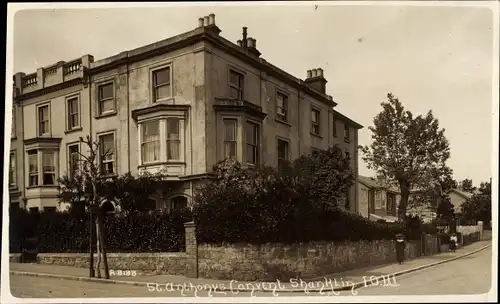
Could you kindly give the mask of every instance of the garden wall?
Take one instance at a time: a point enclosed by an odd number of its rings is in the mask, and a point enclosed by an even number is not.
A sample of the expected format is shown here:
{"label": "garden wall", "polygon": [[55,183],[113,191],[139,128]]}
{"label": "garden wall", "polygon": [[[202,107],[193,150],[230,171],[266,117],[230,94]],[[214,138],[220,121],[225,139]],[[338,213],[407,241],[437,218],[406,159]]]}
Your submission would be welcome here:
{"label": "garden wall", "polygon": [[[289,245],[277,244],[252,245],[246,244],[229,244],[220,246],[204,244],[198,246],[199,277],[218,279],[232,279],[244,281],[251,281],[258,280],[273,281],[277,279],[286,280],[293,278],[312,278],[328,274],[374,265],[396,262],[395,241],[375,241],[373,242],[361,242],[336,244],[328,242],[306,243]],[[420,241],[408,243],[406,250],[406,257],[410,259],[421,256]]]}

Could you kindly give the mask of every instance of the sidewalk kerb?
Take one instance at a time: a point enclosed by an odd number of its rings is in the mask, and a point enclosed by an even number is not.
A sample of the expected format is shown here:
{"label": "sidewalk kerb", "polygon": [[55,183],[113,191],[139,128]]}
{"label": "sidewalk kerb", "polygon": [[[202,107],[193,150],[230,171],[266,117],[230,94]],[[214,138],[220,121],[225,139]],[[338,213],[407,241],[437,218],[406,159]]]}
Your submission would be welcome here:
{"label": "sidewalk kerb", "polygon": [[[123,281],[98,278],[82,277],[77,276],[43,273],[28,272],[11,270],[10,274],[21,276],[28,276],[52,278],[100,283],[129,285],[134,286],[148,286],[148,284],[156,284],[156,282]],[[456,260],[473,254],[486,249],[493,244],[489,244],[483,247],[461,255],[444,260],[408,269],[390,274],[382,275],[385,277],[395,277],[442,264]],[[198,288],[199,291],[220,291],[222,290],[214,287],[215,283],[191,283],[189,284],[171,283],[173,288],[180,290],[184,286],[183,290],[188,291],[196,286],[202,286],[202,290]],[[363,282],[357,282],[352,285],[340,287],[332,289],[324,288],[325,289],[311,288],[306,289],[310,292],[345,291],[357,289],[361,287],[371,286]],[[234,291],[243,292],[272,292],[272,289],[256,288],[238,288],[240,287],[231,289]],[[295,289],[290,288],[286,289],[277,289],[276,292],[304,292],[304,289]],[[242,282],[240,284],[248,284]],[[164,285],[169,283],[161,283]]]}

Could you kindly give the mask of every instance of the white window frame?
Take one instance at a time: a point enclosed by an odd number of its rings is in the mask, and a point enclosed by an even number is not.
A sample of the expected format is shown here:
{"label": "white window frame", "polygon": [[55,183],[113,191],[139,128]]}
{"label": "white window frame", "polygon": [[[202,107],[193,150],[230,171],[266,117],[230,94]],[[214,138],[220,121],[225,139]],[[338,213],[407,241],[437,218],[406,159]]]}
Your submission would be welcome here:
{"label": "white window frame", "polygon": [[10,188],[14,188],[17,187],[17,158],[16,151],[10,151],[9,162],[9,186]]}
{"label": "white window frame", "polygon": [[[66,97],[66,116],[67,114],[66,123],[66,127],[68,131],[79,129],[81,126],[80,112],[81,112],[80,100],[80,96],[78,95],[74,95]],[[76,106],[77,108],[75,113],[73,108],[72,110],[70,105],[72,100],[76,100]],[[76,124],[72,126],[72,117],[75,116],[76,118]],[[69,111],[73,110],[73,113]]]}
{"label": "white window frame", "polygon": [[[152,119],[154,120],[149,120],[141,122],[142,125],[140,137],[141,137],[141,143],[140,147],[141,151],[141,163],[146,164],[158,162],[161,160],[161,153],[162,149],[161,147],[162,143],[161,136],[162,131],[161,133],[162,124],[160,119]],[[152,123],[156,123],[157,125],[157,132],[158,132],[157,136],[158,140],[152,140],[146,141],[145,136],[145,125],[150,124]],[[148,160],[146,160],[145,155],[146,155],[144,150],[147,145],[153,144],[153,147],[155,142],[157,143],[157,147],[158,151],[153,153],[156,155],[156,159]]]}
{"label": "white window frame", "polygon": [[[40,184],[39,177],[40,173],[39,166],[40,166],[39,159],[39,151],[36,149],[31,150],[27,151],[28,163],[28,187],[35,187],[39,185]],[[30,160],[31,157],[33,157],[35,161],[36,162],[34,167],[37,171],[31,171]],[[31,183],[32,179],[33,176],[34,181],[37,181],[35,183]]]}
{"label": "white window frame", "polygon": [[[50,135],[51,131],[51,112],[50,103],[44,103],[36,106],[37,131],[37,135],[39,136],[43,136]],[[46,107],[47,109],[47,118],[43,121],[41,121],[40,113],[41,109]],[[46,123],[46,129],[42,134],[42,130],[41,125],[42,123]]]}
{"label": "white window frame", "polygon": [[[56,152],[51,150],[41,150],[42,160],[42,177],[41,184],[45,186],[49,186],[58,184],[57,183],[57,175],[56,156]],[[45,161],[47,155],[51,155],[53,170],[46,170],[47,165],[46,167]],[[45,177],[46,173],[48,175],[52,175],[52,183],[45,183]]]}
{"label": "white window frame", "polygon": [[[183,124],[183,120],[177,117],[167,117],[166,120],[166,143],[167,161],[171,161],[169,162],[176,161],[181,161],[184,157],[180,154],[183,153],[182,145],[183,145],[182,137],[183,128],[180,126]],[[169,121],[177,121],[177,128],[178,132],[177,134],[178,138],[169,138]],[[170,146],[172,144],[174,144],[177,143],[177,147],[178,151],[177,150],[178,157],[176,158],[172,158],[169,156]]]}
{"label": "white window frame", "polygon": [[[311,133],[315,135],[319,136],[321,132],[321,110],[315,107],[312,107],[311,110]],[[314,121],[313,116],[313,114],[317,114],[316,119],[316,121]],[[316,133],[315,127],[317,127],[317,131]]]}
{"label": "white window frame", "polygon": [[382,192],[379,190],[373,190],[375,191],[374,198],[374,203],[375,209],[383,209],[383,199]]}
{"label": "white window frame", "polygon": [[[97,97],[97,106],[98,116],[103,115],[104,115],[117,112],[116,111],[116,104],[115,100],[116,96],[115,82],[113,81],[105,81],[107,82],[103,82],[96,85]],[[101,97],[101,89],[106,86],[111,86],[113,94],[112,97],[102,98]],[[108,110],[104,111],[103,110],[103,105],[102,107],[103,102],[111,102],[113,108]]]}
{"label": "white window frame", "polygon": [[[276,120],[284,122],[288,122],[288,95],[280,91],[276,91]],[[284,103],[283,104],[282,106],[278,105],[280,100]]]}
{"label": "white window frame", "polygon": [[[155,67],[150,70],[150,82],[152,103],[156,103],[173,98],[173,68],[171,63]],[[168,69],[169,81],[165,83],[157,84],[156,81],[156,74],[161,71]],[[168,92],[168,96],[160,98],[157,98],[157,89],[164,86],[168,86],[169,88]]]}
{"label": "white window frame", "polygon": [[[117,143],[116,132],[112,131],[110,132],[100,133],[97,135],[98,139],[99,147],[99,152],[98,156],[99,164],[99,172],[103,175],[116,175],[117,173]],[[113,138],[113,149],[112,158],[110,159],[103,159],[103,154],[106,153],[102,150],[103,148],[103,138],[107,136],[112,136]],[[113,164],[113,171],[112,173],[104,172],[103,167],[107,167],[108,162]]]}
{"label": "white window frame", "polygon": [[[223,148],[224,158],[227,158],[232,157],[236,159],[238,154],[238,120],[237,118],[233,118],[225,117],[227,118],[222,118],[223,134]],[[226,136],[228,133],[227,129],[228,125],[227,126],[226,122],[231,122],[234,127],[234,139],[228,139]],[[234,155],[229,155],[229,153],[230,149],[227,149],[228,144],[229,145],[233,146],[234,151]]]}

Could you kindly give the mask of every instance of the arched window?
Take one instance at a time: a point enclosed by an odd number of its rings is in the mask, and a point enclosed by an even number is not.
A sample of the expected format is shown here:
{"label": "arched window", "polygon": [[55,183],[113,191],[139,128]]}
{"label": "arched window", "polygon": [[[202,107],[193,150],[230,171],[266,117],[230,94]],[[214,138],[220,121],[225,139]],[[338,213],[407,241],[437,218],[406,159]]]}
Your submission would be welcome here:
{"label": "arched window", "polygon": [[113,203],[111,201],[107,200],[101,203],[101,208],[104,214],[113,213],[115,212],[115,207]]}
{"label": "arched window", "polygon": [[171,210],[183,210],[181,209],[187,208],[187,203],[188,201],[186,197],[182,196],[177,196],[171,199]]}

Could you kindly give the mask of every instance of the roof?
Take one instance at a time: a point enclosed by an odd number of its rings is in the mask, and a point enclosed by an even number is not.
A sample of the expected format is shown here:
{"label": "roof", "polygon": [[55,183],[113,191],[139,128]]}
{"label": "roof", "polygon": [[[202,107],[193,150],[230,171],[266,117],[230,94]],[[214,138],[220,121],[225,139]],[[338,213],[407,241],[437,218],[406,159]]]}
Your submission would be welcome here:
{"label": "roof", "polygon": [[344,121],[357,128],[358,129],[362,129],[363,127],[363,126],[347,117],[339,112],[335,110],[333,110],[334,116],[339,117]]}
{"label": "roof", "polygon": [[398,193],[399,191],[400,190],[396,187],[387,184],[383,182],[378,180],[375,178],[358,175],[358,181],[366,186],[370,188],[379,189],[384,189],[388,192]]}
{"label": "roof", "polygon": [[471,197],[475,194],[468,192],[455,188],[452,188],[448,193],[453,192],[466,199],[472,198]]}

